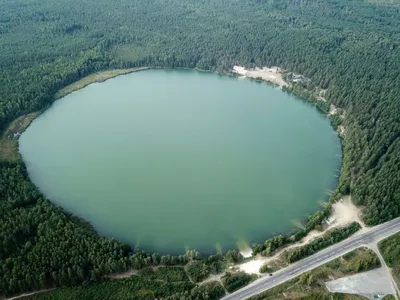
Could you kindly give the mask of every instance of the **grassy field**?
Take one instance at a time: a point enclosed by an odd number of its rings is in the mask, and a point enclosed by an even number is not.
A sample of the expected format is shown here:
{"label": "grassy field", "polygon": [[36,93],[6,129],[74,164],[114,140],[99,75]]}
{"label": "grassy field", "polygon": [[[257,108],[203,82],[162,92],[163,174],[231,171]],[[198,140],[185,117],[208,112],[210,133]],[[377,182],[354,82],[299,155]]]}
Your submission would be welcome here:
{"label": "grassy field", "polygon": [[396,282],[397,286],[400,287],[400,234],[398,233],[384,240],[379,243],[379,248],[385,260],[388,267],[392,269],[392,273],[393,277]]}
{"label": "grassy field", "polygon": [[275,287],[249,299],[256,300],[266,299],[271,300],[286,299],[301,300],[321,300],[342,299],[351,300],[366,299],[365,297],[357,295],[343,294],[331,294],[325,286],[325,282],[337,279],[342,277],[347,276],[363,271],[371,270],[380,266],[379,259],[372,250],[364,248],[359,248],[347,254],[313,270],[305,273],[289,281]]}
{"label": "grassy field", "polygon": [[151,67],[141,67],[139,68],[119,69],[97,72],[86,77],[82,78],[82,79],[67,86],[55,94],[55,100],[61,98],[73,92],[83,88],[87,86],[92,83],[98,82],[102,82],[120,75],[123,75],[143,70],[149,69]]}
{"label": "grassy field", "polygon": [[13,161],[21,159],[20,155],[18,151],[18,139],[20,134],[29,126],[33,119],[37,117],[39,113],[37,111],[32,113],[21,116],[13,121],[4,133],[0,140],[0,160],[7,161]]}

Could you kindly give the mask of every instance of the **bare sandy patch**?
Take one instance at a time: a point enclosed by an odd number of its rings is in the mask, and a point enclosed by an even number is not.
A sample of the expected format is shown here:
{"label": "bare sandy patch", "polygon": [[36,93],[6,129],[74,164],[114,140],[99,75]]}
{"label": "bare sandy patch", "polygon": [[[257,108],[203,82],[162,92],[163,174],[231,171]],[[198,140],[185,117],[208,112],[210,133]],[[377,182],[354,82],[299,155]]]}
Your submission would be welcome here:
{"label": "bare sandy patch", "polygon": [[128,278],[134,275],[139,271],[137,270],[128,270],[128,271],[120,273],[110,274],[105,276],[105,278],[116,279]]}
{"label": "bare sandy patch", "polygon": [[325,284],[330,293],[336,293],[359,294],[364,295],[374,295],[378,290],[380,294],[394,294],[395,292],[391,284],[391,282],[386,269],[381,267],[381,268],[370,271],[344,277],[331,281],[326,282]]}
{"label": "bare sandy patch", "polygon": [[206,279],[198,284],[202,285],[210,282],[216,281],[220,282],[223,287],[223,284],[221,278],[224,275],[222,274],[218,274],[216,275],[211,275]]}
{"label": "bare sandy patch", "polygon": [[345,196],[333,205],[333,212],[331,217],[327,220],[328,228],[329,229],[336,227],[341,227],[349,224],[354,221],[359,223],[365,229],[365,225],[360,217],[362,215],[360,208],[354,205],[351,200],[351,196]]}
{"label": "bare sandy patch", "polygon": [[332,115],[337,113],[337,109],[335,105],[331,104],[330,107],[328,115]]}
{"label": "bare sandy patch", "polygon": [[40,291],[32,292],[24,293],[17,296],[12,297],[10,298],[6,298],[6,300],[13,300],[26,297],[31,296],[37,294],[48,292],[53,290],[56,288],[49,288],[51,289],[38,290]]}
{"label": "bare sandy patch", "polygon": [[240,75],[244,76],[248,78],[261,78],[266,81],[271,82],[280,86],[286,86],[288,85],[284,80],[282,76],[282,70],[278,67],[273,67],[269,68],[267,67],[251,69],[245,69],[244,67],[238,66],[234,66],[233,68],[233,72]]}
{"label": "bare sandy patch", "polygon": [[338,128],[338,130],[341,135],[345,135],[345,127],[343,125],[339,125]]}
{"label": "bare sandy patch", "polygon": [[[337,107],[335,105],[331,104],[330,105],[330,106],[329,110],[328,115],[332,115],[337,113]],[[318,95],[316,97],[317,100],[322,101],[326,103],[327,101],[323,96],[323,95],[324,94],[326,90],[324,90],[323,94],[321,94],[321,93]]]}
{"label": "bare sandy patch", "polygon": [[251,248],[245,240],[239,240],[237,243],[238,248],[241,255],[245,258],[251,257],[252,255],[252,250]]}
{"label": "bare sandy patch", "polygon": [[324,233],[324,231],[321,231],[313,230],[309,232],[308,235],[301,240],[301,245],[303,245],[307,244],[316,238],[323,235]]}
{"label": "bare sandy patch", "polygon": [[267,257],[257,256],[255,259],[239,265],[238,268],[241,270],[239,271],[243,271],[249,274],[254,274],[261,275],[259,271],[260,267],[266,263],[267,263],[272,260],[272,257],[266,258]]}
{"label": "bare sandy patch", "polygon": [[319,95],[318,96],[317,94],[316,99],[324,102],[328,102],[327,101],[323,96]]}
{"label": "bare sandy patch", "polygon": [[283,248],[274,255],[270,257],[264,257],[258,254],[254,259],[237,266],[238,270],[251,274],[264,275],[259,272],[260,267],[266,263],[269,264],[278,260],[282,253],[287,250],[305,245],[309,243],[313,240],[325,234],[329,230],[346,226],[353,222],[358,222],[363,227],[362,231],[366,229],[365,225],[361,220],[361,210],[352,203],[351,196],[345,196],[341,199],[333,204],[333,211],[331,217],[327,220],[325,222],[323,231],[311,230],[309,234],[300,241]]}

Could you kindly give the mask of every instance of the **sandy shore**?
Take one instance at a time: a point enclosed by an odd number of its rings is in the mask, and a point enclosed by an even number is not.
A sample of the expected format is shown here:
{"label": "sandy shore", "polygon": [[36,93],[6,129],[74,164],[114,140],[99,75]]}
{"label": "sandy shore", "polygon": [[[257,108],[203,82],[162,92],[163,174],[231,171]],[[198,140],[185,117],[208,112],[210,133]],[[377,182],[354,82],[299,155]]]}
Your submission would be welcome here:
{"label": "sandy shore", "polygon": [[244,76],[248,78],[261,78],[266,81],[273,83],[282,87],[288,85],[283,79],[282,74],[282,70],[278,67],[273,67],[269,68],[267,67],[251,69],[245,69],[244,67],[238,66],[234,66],[233,68],[233,72],[239,75]]}
{"label": "sandy shore", "polygon": [[277,252],[274,256],[268,257],[264,257],[259,255],[252,260],[236,266],[239,270],[248,273],[253,274],[262,275],[259,271],[260,267],[266,263],[268,264],[279,259],[280,255],[286,250],[297,247],[305,245],[312,241],[312,240],[325,234],[326,231],[335,228],[339,227],[343,227],[355,221],[359,223],[362,227],[362,231],[368,230],[363,223],[360,218],[361,213],[360,208],[356,207],[352,202],[350,196],[345,196],[340,200],[333,205],[333,212],[330,218],[327,220],[323,231],[319,231],[315,230],[311,231],[308,235],[298,242],[290,245],[284,248]]}
{"label": "sandy shore", "polygon": [[331,103],[328,115],[333,115],[337,113],[337,109],[336,106],[335,106],[332,104]]}

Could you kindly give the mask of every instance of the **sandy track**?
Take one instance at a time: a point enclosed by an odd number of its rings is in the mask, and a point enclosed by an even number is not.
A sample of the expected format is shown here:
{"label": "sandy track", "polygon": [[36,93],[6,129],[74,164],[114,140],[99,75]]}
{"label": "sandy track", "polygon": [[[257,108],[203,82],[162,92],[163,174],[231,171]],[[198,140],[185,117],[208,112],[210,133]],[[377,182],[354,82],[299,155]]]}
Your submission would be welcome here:
{"label": "sandy track", "polygon": [[238,66],[234,66],[233,68],[233,72],[240,75],[244,76],[248,78],[261,78],[266,81],[271,82],[280,86],[285,86],[289,85],[283,80],[282,74],[282,70],[278,67],[273,67],[269,68],[267,67],[251,69],[246,69],[243,67]]}

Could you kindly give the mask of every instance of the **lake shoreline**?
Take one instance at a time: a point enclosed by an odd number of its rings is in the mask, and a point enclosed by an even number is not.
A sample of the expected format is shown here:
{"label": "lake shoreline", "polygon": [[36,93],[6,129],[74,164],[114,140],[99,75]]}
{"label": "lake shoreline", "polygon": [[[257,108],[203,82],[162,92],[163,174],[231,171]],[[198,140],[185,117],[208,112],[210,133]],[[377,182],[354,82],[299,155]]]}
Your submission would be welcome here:
{"label": "lake shoreline", "polygon": [[[84,88],[93,83],[99,83],[119,76],[141,71],[153,69],[167,69],[169,68],[157,67],[144,67],[140,68],[121,69],[113,70],[107,70],[94,73],[81,79],[80,80],[65,87],[59,91],[54,96],[54,101],[58,100],[69,94]],[[18,150],[18,138],[31,123],[34,120],[38,117],[52,105],[50,104],[42,110],[22,115],[12,121],[3,134],[3,138],[11,133],[13,136],[13,147],[16,151],[19,160],[23,162]],[[254,264],[260,265],[260,260],[264,263],[265,257],[261,259],[258,254],[249,259],[249,267],[245,262],[243,266],[238,265],[239,269],[245,271],[258,269]],[[175,68],[180,69],[194,70],[202,72],[209,72],[221,75],[237,77],[237,74],[231,71],[222,72],[222,73],[204,70],[188,68]],[[11,132],[12,124],[20,120],[24,120],[23,125],[18,127],[18,132]],[[340,142],[343,148],[343,139],[344,127],[342,126],[337,129],[341,137]],[[307,243],[311,240],[310,238],[315,237],[312,232],[304,238],[304,242]],[[262,80],[268,84],[273,84],[282,87],[282,86],[272,82]],[[343,159],[340,166],[343,167]],[[320,208],[316,213],[321,212]],[[61,94],[62,91],[67,94]],[[292,231],[289,231],[285,234],[288,234]],[[329,199],[327,203],[331,202]],[[68,93],[66,93],[68,87]],[[0,148],[2,145],[0,142]],[[290,247],[290,244],[286,246]],[[248,252],[246,256],[248,256]]]}
{"label": "lake shoreline", "polygon": [[[104,82],[110,79],[129,74],[142,71],[154,69],[170,69],[172,68],[152,66],[146,66],[142,67],[137,67],[122,69],[112,69],[95,72],[80,79],[62,88],[54,94],[52,102],[42,109],[19,116],[12,121],[10,123],[6,129],[0,140],[0,160],[11,161],[22,160],[19,153],[18,147],[18,138],[29,126],[32,122],[51,107],[52,103],[72,93],[80,90],[92,84]],[[171,69],[193,70],[200,72],[213,73],[226,76],[233,76],[238,75],[238,73],[226,72],[221,73],[197,68],[191,68],[179,67]],[[16,126],[14,125],[19,122],[21,126]],[[271,83],[276,84],[276,83],[269,81]],[[278,68],[280,73],[281,70]]]}
{"label": "lake shoreline", "polygon": [[[284,93],[280,90],[269,85],[261,85],[251,81],[244,80],[239,80],[235,77],[220,76],[209,73],[186,70],[155,69],[147,72],[142,72],[119,77],[101,84],[96,84],[92,85],[86,89],[69,95],[61,101],[53,104],[51,108],[42,117],[35,121],[21,137],[19,141],[20,146],[19,150],[27,164],[29,174],[35,174],[31,168],[33,161],[38,166],[44,160],[35,159],[36,154],[49,163],[54,153],[59,153],[54,149],[54,144],[63,144],[63,141],[70,139],[69,135],[59,134],[63,132],[85,132],[85,137],[80,144],[85,149],[90,149],[89,152],[96,153],[96,149],[92,149],[89,145],[84,146],[84,140],[90,139],[99,132],[107,135],[109,128],[114,134],[122,129],[124,133],[140,137],[142,133],[147,132],[145,126],[131,125],[135,122],[140,122],[142,114],[140,108],[150,106],[144,110],[147,111],[163,112],[156,118],[161,120],[168,115],[165,114],[164,105],[167,105],[169,110],[182,113],[181,109],[176,108],[172,109],[178,102],[174,100],[184,97],[191,100],[191,107],[199,111],[208,111],[210,107],[214,107],[212,111],[215,113],[218,112],[219,119],[226,118],[226,122],[234,122],[229,126],[228,132],[223,136],[230,137],[233,131],[238,138],[243,129],[247,130],[249,125],[252,128],[254,120],[256,116],[262,120],[262,124],[268,123],[267,128],[272,128],[277,114],[283,117],[292,109],[298,110],[299,115],[292,115],[286,121],[289,127],[304,128],[298,132],[299,142],[299,149],[307,149],[321,158],[327,155],[323,153],[329,153],[329,161],[321,160],[321,165],[316,169],[325,169],[323,178],[319,185],[319,192],[316,192],[317,188],[304,189],[295,185],[293,187],[292,196],[303,200],[292,202],[304,213],[288,215],[284,225],[280,226],[278,220],[266,222],[262,221],[261,212],[258,213],[255,221],[236,226],[237,228],[233,230],[232,235],[241,232],[242,236],[252,242],[259,242],[263,240],[265,236],[261,229],[263,223],[268,228],[267,237],[271,236],[275,233],[282,233],[292,229],[290,220],[295,219],[302,219],[319,208],[314,199],[320,199],[325,198],[324,190],[333,188],[336,183],[336,178],[332,178],[331,173],[340,163],[338,145],[338,140],[336,136],[331,138],[331,129],[327,119],[315,113],[313,108]],[[188,234],[186,241],[177,241],[174,246],[172,243],[166,248],[151,248],[151,241],[145,242],[141,241],[140,248],[168,253],[171,251],[176,254],[183,249],[182,245],[186,243],[192,248],[200,250],[203,254],[209,254],[213,253],[214,240],[209,248],[207,240],[202,241],[198,240],[194,242]],[[110,230],[102,231],[100,224],[98,228],[100,234],[105,234],[110,237],[113,236],[132,245],[136,244],[137,240],[129,238],[129,230],[125,230],[110,232]],[[51,188],[47,189],[35,180],[35,175],[32,178],[35,183],[45,195],[52,195],[53,202],[69,207],[67,202],[60,201],[63,197],[63,193],[57,193]],[[306,119],[321,125],[316,127],[322,130],[315,130],[315,134],[322,133],[319,139],[315,140],[315,138],[309,135],[306,127],[298,127],[292,124],[303,125]],[[221,242],[225,249],[236,249],[236,239],[228,238],[220,235],[219,237],[213,239],[217,242]],[[84,218],[89,218],[89,221],[96,223],[102,223],[95,220],[102,214],[95,214],[88,211],[84,213],[79,210],[75,213]],[[72,107],[63,110],[70,113],[65,118],[61,115],[54,119],[50,116],[56,111],[61,112],[63,111],[57,108],[68,106],[68,103],[75,103]],[[153,94],[157,95],[157,99],[162,98],[168,99],[168,104],[151,101],[153,93],[152,88],[159,86],[160,91]],[[231,118],[231,112],[239,110],[241,118],[247,118],[245,123],[234,121],[237,118]],[[234,188],[227,188],[226,191],[230,190],[231,198],[241,198],[242,193]],[[269,174],[267,170],[278,168],[274,163],[270,162],[266,165],[263,165],[263,174]],[[96,115],[93,121],[88,122],[86,117],[80,118],[82,111],[87,111],[88,115]],[[136,157],[126,157],[123,170],[125,170],[130,163],[136,161]],[[47,120],[51,118],[53,123],[43,127],[40,132],[35,128],[40,128],[43,119]],[[259,150],[255,150],[260,157],[260,161],[266,162],[265,158],[268,152]],[[304,171],[314,169],[312,164],[304,163],[300,164]],[[256,201],[260,202],[260,208],[265,208],[265,198],[255,197]],[[64,195],[68,190],[71,192],[80,185],[77,182],[74,189],[74,185],[69,185],[68,189],[64,189]],[[252,223],[261,224],[255,226],[253,231],[258,233],[251,234],[248,230]],[[294,137],[287,130],[288,136],[287,142],[289,146]],[[47,133],[54,135],[50,140],[44,141],[42,136],[47,136]],[[211,136],[206,140],[202,141],[203,145],[198,145],[200,148],[206,146]],[[50,165],[64,165],[61,161],[52,161]],[[214,215],[214,211],[209,211],[208,218],[217,219]],[[291,196],[285,198],[282,193],[282,201],[293,201]],[[109,107],[103,113],[102,109],[104,102],[105,100]],[[55,179],[62,169],[47,178]],[[247,134],[244,140],[251,144],[253,141]],[[222,144],[226,145],[237,139],[228,139]],[[58,127],[60,123],[64,124],[63,120],[66,120],[64,130]],[[251,214],[254,214],[253,208],[243,208]],[[111,116],[119,120],[103,122],[106,115],[106,120],[110,120]],[[120,190],[129,190],[128,185],[120,186]],[[254,98],[254,101],[247,102],[242,95],[247,95],[249,100]],[[97,198],[94,196],[87,195],[89,202]],[[200,99],[193,98],[193,95],[204,95],[208,96],[204,96]],[[114,160],[110,160],[110,164],[119,164],[118,159]],[[98,73],[91,77],[93,81],[99,78]],[[73,197],[69,196],[69,198],[81,199],[79,193]],[[89,183],[90,178],[97,177],[92,175],[83,181]],[[82,129],[76,130],[71,127],[71,120],[73,120],[74,127]],[[226,154],[230,153],[230,149],[234,149],[238,147],[228,147]],[[183,118],[178,118],[170,124],[175,124],[179,119],[186,120],[183,116]],[[205,125],[204,128],[209,127],[209,132],[213,130],[211,125]],[[228,165],[232,167],[236,166],[232,160]],[[113,129],[113,124],[120,124],[117,129]],[[271,105],[279,109],[275,111],[270,109]],[[106,145],[98,146],[102,149],[108,149]],[[248,183],[251,185],[258,181],[255,179]],[[248,173],[249,178],[258,172]],[[181,129],[191,123],[181,124]],[[198,188],[195,193],[202,193],[201,188]],[[188,175],[195,176],[196,172],[192,174],[188,169]],[[247,159],[257,153],[252,150],[254,154],[242,159]],[[230,187],[236,187],[241,186],[240,184],[234,184]],[[232,218],[228,218],[220,221],[227,222]],[[29,139],[31,148],[26,146]],[[36,137],[33,137],[31,127],[35,133]],[[263,139],[262,144],[267,143],[267,139]],[[314,175],[314,179],[318,182],[319,178]],[[110,140],[116,135],[111,133]],[[320,151],[319,145],[326,150]],[[123,95],[127,95],[129,97],[124,100]],[[291,101],[282,101],[289,97]],[[256,109],[257,113],[248,113]],[[207,124],[214,124],[211,119]],[[138,223],[134,223],[136,228],[140,225]],[[86,96],[91,100],[84,101]],[[70,153],[75,153],[75,151],[66,150]],[[214,128],[218,128],[219,124],[215,124]],[[121,103],[123,109],[116,103]],[[254,149],[264,149],[263,146]],[[214,150],[213,155],[219,155]],[[62,185],[62,179],[57,182]],[[292,211],[289,205],[287,211]],[[69,211],[74,212],[73,206]],[[64,145],[64,149],[68,148],[68,145]],[[192,116],[191,119],[195,119],[198,117]],[[53,151],[47,152],[50,147]],[[31,156],[27,153],[36,153]],[[320,140],[327,142],[321,144]],[[45,155],[40,155],[40,153],[48,153]],[[160,155],[160,160],[165,155]],[[79,156],[74,159],[79,161]],[[113,170],[110,165],[108,170]],[[220,179],[224,182],[223,175]],[[83,170],[79,174],[85,174]],[[130,176],[122,176],[127,179]],[[122,196],[117,199],[125,199]],[[242,182],[247,181],[244,177]],[[139,199],[143,197],[138,194]],[[159,242],[157,238],[154,243]],[[184,105],[181,108],[189,107]],[[87,120],[81,123],[80,120]],[[224,140],[222,137],[217,140]],[[253,166],[251,163],[246,166]],[[69,167],[64,166],[63,170]],[[270,221],[274,218],[271,215]],[[139,107],[137,103],[142,103]],[[220,128],[218,132],[223,132]],[[189,139],[192,137],[187,137],[184,139]],[[91,143],[97,145],[95,141]],[[158,147],[163,147],[161,143]],[[298,178],[302,178],[299,173]],[[55,182],[51,186],[56,186]],[[48,182],[44,186],[49,186]],[[271,196],[266,196],[267,200]],[[118,214],[123,215],[123,211]],[[115,107],[121,108],[114,110]],[[96,141],[104,140],[101,138]],[[205,105],[204,110],[201,107]],[[295,196],[297,190],[299,193]],[[292,163],[296,164],[297,160]],[[142,78],[146,78],[144,82]],[[205,135],[209,137],[209,133]],[[294,153],[298,152],[294,149]],[[194,166],[193,170],[197,170]],[[257,170],[261,170],[258,166]],[[310,207],[306,204],[310,203]],[[114,224],[118,224],[117,220]],[[242,231],[244,227],[246,231]],[[124,105],[134,106],[129,107]]]}
{"label": "lake shoreline", "polygon": [[213,71],[204,70],[196,68],[187,68],[183,67],[175,68],[171,68],[152,66],[145,67],[138,67],[123,69],[114,69],[102,71],[99,71],[84,77],[77,81],[68,85],[57,92],[54,96],[54,101],[58,100],[74,92],[82,89],[94,83],[99,83],[107,81],[107,80],[115,78],[119,76],[127,75],[133,73],[147,70],[158,69],[168,69],[175,70],[173,69],[182,70],[194,70],[200,72],[211,72]]}
{"label": "lake shoreline", "polygon": [[117,69],[101,71],[92,74],[84,77],[81,79],[73,83],[68,85],[57,92],[54,97],[54,100],[58,100],[74,92],[84,88],[91,84],[104,82],[115,77],[145,70],[154,69],[157,67],[142,67],[123,69]]}
{"label": "lake shoreline", "polygon": [[[145,67],[125,69],[121,69],[101,71],[90,75],[85,77],[80,80],[69,85],[65,87],[55,94],[54,101],[58,100],[64,97],[69,94],[84,88],[93,83],[99,83],[122,75],[126,75],[132,73],[152,69],[169,69],[161,67],[156,67],[148,66],[150,67]],[[20,134],[29,126],[31,122],[39,116],[50,107],[49,106],[44,109],[40,111],[22,116],[15,120],[28,116],[30,117],[30,121],[25,127],[21,127],[17,133],[13,133],[16,137],[17,142]],[[264,67],[263,69],[257,69],[258,71],[271,72],[271,70],[277,72],[282,70],[279,69],[269,68],[266,71]],[[212,72],[210,71],[202,70],[186,68],[175,68],[180,69],[194,70],[202,72]],[[214,72],[221,75],[236,76],[231,72],[222,73]],[[19,155],[18,146],[17,144],[16,149],[17,154]],[[282,78],[281,73],[279,75],[281,80]],[[275,82],[270,82],[277,85],[279,85]],[[249,71],[242,68],[247,72]],[[256,78],[254,77],[248,77],[251,78]]]}
{"label": "lake shoreline", "polygon": [[284,80],[283,75],[282,69],[276,66],[259,68],[257,67],[253,69],[247,69],[236,64],[233,68],[232,72],[238,75],[248,78],[258,80],[262,80],[277,86],[284,87],[290,85]]}

